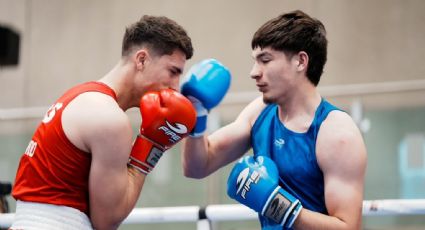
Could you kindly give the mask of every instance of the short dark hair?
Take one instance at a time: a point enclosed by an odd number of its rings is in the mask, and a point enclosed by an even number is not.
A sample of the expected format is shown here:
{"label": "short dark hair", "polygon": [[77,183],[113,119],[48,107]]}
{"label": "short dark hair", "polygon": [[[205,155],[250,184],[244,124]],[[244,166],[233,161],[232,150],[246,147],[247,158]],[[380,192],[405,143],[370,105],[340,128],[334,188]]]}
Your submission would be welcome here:
{"label": "short dark hair", "polygon": [[144,15],[141,19],[127,28],[124,35],[122,46],[122,56],[126,56],[132,52],[134,47],[146,46],[159,55],[171,55],[176,49],[180,49],[186,56],[186,59],[190,59],[193,54],[193,49],[190,37],[189,37],[184,29],[174,21],[164,16],[154,16]]}
{"label": "short dark hair", "polygon": [[257,30],[253,37],[251,44],[252,50],[258,47],[263,48],[269,47],[273,49],[287,53],[290,55],[303,51],[307,53],[309,57],[309,62],[307,72],[308,79],[316,86],[318,85],[327,59],[327,46],[326,31],[324,25],[319,20],[312,18],[308,15],[300,10],[298,10],[284,14],[272,19],[267,22]]}

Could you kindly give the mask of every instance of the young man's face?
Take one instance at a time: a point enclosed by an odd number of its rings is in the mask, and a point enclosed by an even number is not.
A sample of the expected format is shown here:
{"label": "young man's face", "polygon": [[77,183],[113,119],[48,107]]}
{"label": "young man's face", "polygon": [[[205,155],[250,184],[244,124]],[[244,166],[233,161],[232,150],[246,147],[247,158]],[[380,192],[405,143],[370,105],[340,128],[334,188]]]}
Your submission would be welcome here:
{"label": "young man's face", "polygon": [[285,97],[290,94],[294,84],[295,84],[296,68],[297,63],[292,56],[288,56],[283,52],[268,48],[263,48],[257,47],[251,52],[254,59],[254,64],[250,73],[251,78],[255,80],[259,91],[263,94],[263,99],[265,103],[276,103],[280,98]]}
{"label": "young man's face", "polygon": [[179,83],[186,61],[186,57],[184,53],[179,50],[175,50],[172,54],[159,56],[160,55],[150,55],[145,62],[143,68],[142,87],[144,91],[165,89],[166,88],[171,88],[179,91]]}

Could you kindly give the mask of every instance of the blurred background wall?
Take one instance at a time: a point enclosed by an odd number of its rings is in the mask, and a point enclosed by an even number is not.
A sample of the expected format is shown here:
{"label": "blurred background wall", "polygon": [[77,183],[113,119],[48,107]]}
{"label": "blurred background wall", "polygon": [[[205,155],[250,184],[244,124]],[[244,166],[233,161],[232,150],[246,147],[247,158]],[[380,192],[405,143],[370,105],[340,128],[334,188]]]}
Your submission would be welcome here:
{"label": "blurred background wall", "polygon": [[[216,58],[229,67],[233,75],[231,89],[220,107],[213,111],[210,127],[221,126],[233,120],[244,106],[257,95],[255,84],[248,75],[252,65],[250,42],[253,34],[259,26],[269,19],[285,12],[300,9],[322,21],[327,29],[329,42],[328,59],[319,89],[331,102],[351,113],[363,132],[368,152],[368,165],[365,192],[365,199],[425,198],[425,64],[425,0],[377,0],[373,1],[325,0],[269,0],[265,1],[253,0],[211,1],[197,0],[120,0],[0,0],[0,26],[20,34],[19,59],[17,65],[0,65],[0,181],[13,181],[19,160],[47,107],[67,89],[79,83],[100,78],[114,66],[120,58],[121,40],[126,26],[138,20],[143,14],[162,15],[172,18],[185,27],[192,39],[195,51],[193,58],[187,62],[186,69],[194,63],[206,58]],[[138,203],[137,207],[179,206],[235,203],[225,195],[225,186],[230,165],[203,180],[186,179],[182,174],[178,145],[161,160],[157,168],[149,177]],[[368,217],[364,219],[364,229],[425,229],[424,216],[391,217]],[[178,224],[126,225],[119,229],[195,229],[195,223]],[[216,229],[259,229],[257,221],[216,223]],[[130,109],[134,130],[139,126],[140,118],[136,111]],[[8,197],[12,212],[15,204],[12,198]]]}

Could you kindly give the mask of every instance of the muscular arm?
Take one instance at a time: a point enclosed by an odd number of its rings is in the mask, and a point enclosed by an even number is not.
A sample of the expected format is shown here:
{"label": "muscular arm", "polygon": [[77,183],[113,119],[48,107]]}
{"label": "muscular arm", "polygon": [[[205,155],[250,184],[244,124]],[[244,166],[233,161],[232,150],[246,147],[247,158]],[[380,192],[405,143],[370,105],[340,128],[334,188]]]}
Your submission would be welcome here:
{"label": "muscular arm", "polygon": [[318,162],[323,172],[325,185],[325,201],[329,216],[303,209],[301,212],[294,225],[295,229],[361,229],[361,220],[365,170],[366,166],[366,149],[361,134],[349,116],[341,111],[333,111],[327,118],[320,129],[316,145],[316,153]]}
{"label": "muscular arm", "polygon": [[[116,104],[111,98],[105,95],[93,95],[93,93],[88,93],[82,95],[77,98],[67,107],[66,116],[63,117],[64,128],[68,127],[67,134],[72,142],[81,149],[91,153],[92,160],[89,178],[89,186],[90,218],[93,225],[96,229],[117,229],[119,225],[127,216],[134,207],[144,183],[145,176],[132,168],[127,168],[127,162],[132,146],[132,131],[129,120],[125,114]],[[75,113],[79,113],[78,117]]]}
{"label": "muscular arm", "polygon": [[98,136],[94,139],[91,146],[92,158],[89,182],[90,202],[91,219],[94,226],[98,229],[114,229],[118,228],[119,224],[124,220],[134,207],[136,203],[143,185],[145,176],[135,170],[131,167],[127,169],[127,162],[129,153],[131,150],[131,135],[128,135],[129,131],[129,125],[123,125],[120,127],[111,127],[111,130],[99,130]]}
{"label": "muscular arm", "polygon": [[214,172],[218,169],[239,158],[250,148],[250,133],[252,125],[256,118],[264,107],[264,106],[260,97],[249,104],[240,114],[235,121],[221,128],[207,137],[203,136],[197,138],[187,137],[183,147],[183,152],[182,159],[185,176],[195,178],[202,178],[207,176]]}

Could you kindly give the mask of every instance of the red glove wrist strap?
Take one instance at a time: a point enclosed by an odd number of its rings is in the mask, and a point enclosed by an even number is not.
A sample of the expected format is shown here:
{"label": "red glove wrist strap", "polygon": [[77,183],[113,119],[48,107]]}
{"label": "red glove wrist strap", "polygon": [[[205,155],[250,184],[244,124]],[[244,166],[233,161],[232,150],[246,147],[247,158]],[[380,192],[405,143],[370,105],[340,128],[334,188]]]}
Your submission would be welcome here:
{"label": "red glove wrist strap", "polygon": [[131,165],[143,173],[148,174],[155,166],[163,154],[164,150],[145,137],[140,135],[138,135],[133,145],[128,164]]}

